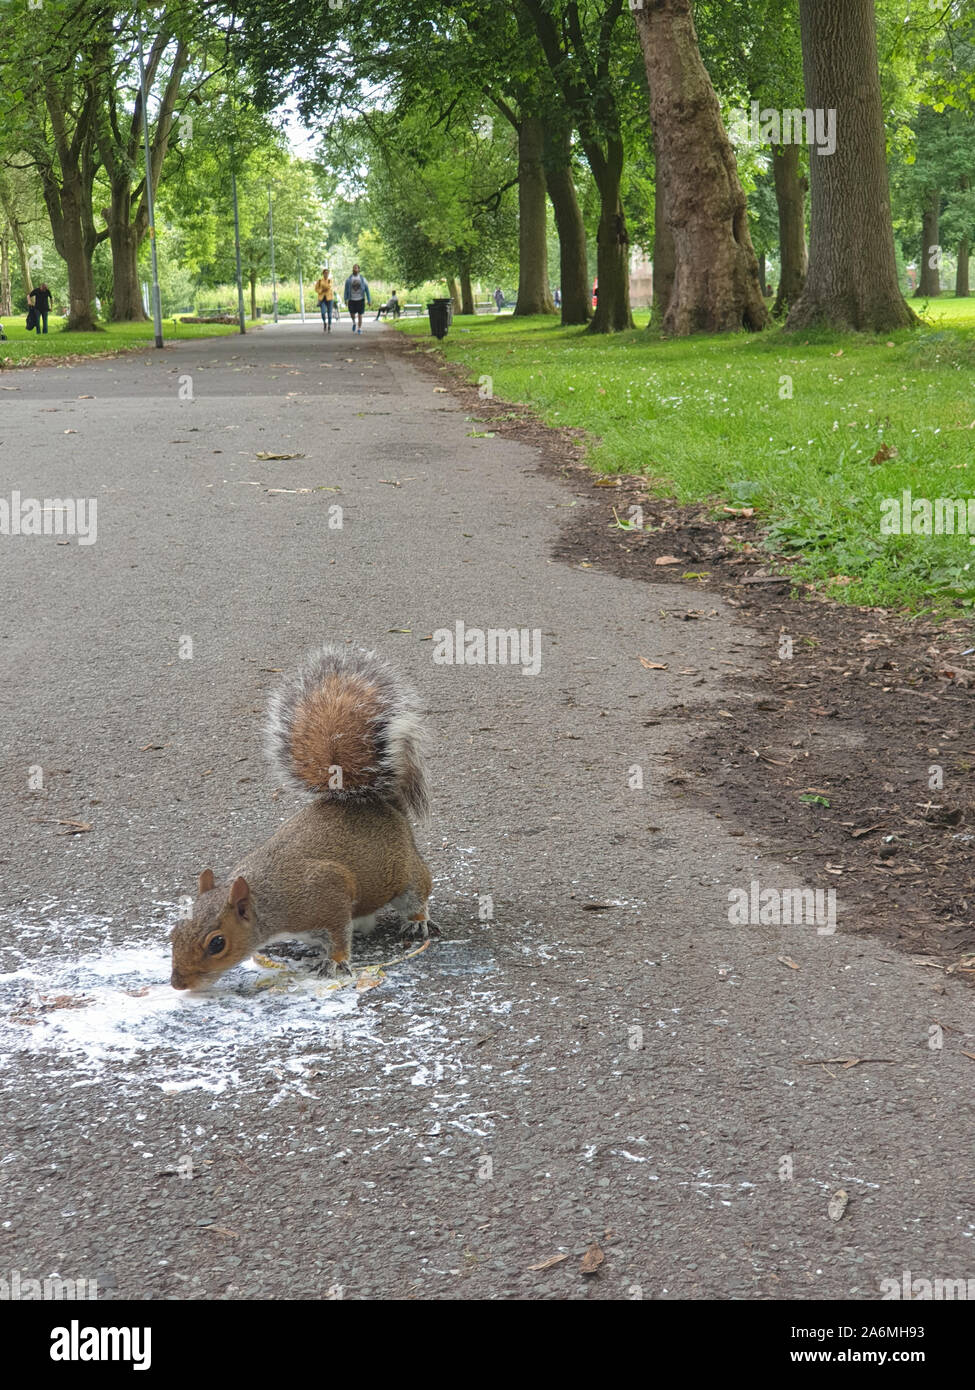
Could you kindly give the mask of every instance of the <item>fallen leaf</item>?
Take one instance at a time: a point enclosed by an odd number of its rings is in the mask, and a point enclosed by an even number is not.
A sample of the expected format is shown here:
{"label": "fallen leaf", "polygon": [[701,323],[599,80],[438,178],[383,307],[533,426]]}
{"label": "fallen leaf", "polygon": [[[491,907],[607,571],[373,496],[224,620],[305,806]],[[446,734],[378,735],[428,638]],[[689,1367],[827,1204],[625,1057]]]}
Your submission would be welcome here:
{"label": "fallen leaf", "polygon": [[305,453],[297,453],[258,451],[255,455],[256,458],[263,461],[277,461],[284,460],[301,459],[305,457]]}
{"label": "fallen leaf", "polygon": [[838,1189],[832,1196],[828,1205],[828,1214],[830,1219],[835,1222],[841,1220],[847,1209],[850,1199],[848,1193],[843,1189]]}
{"label": "fallen leaf", "polygon": [[667,670],[668,668],[667,664],[650,661],[642,657],[639,658],[641,664],[645,669],[658,670]]}
{"label": "fallen leaf", "polygon": [[878,465],[888,460],[897,456],[898,452],[896,448],[884,443],[869,461],[871,465]]}
{"label": "fallen leaf", "polygon": [[796,962],[790,958],[785,956],[778,956],[777,960],[791,969],[796,970],[800,968]]}
{"label": "fallen leaf", "polygon": [[568,1259],[569,1254],[561,1254],[552,1257],[547,1260],[537,1264],[529,1266],[528,1269],[532,1271],[544,1271]]}
{"label": "fallen leaf", "polygon": [[654,561],[654,566],[666,566],[681,563],[680,558],[670,555],[658,556]]}
{"label": "fallen leaf", "polygon": [[597,1243],[593,1242],[582,1258],[580,1265],[580,1273],[587,1275],[592,1275],[597,1273],[605,1258],[604,1254]]}

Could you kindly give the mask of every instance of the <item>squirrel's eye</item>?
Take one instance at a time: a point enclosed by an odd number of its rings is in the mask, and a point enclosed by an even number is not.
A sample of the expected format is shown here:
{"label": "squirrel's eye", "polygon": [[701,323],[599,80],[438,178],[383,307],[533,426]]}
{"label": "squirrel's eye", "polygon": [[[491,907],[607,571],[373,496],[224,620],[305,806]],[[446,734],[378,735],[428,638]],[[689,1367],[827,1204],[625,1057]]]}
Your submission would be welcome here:
{"label": "squirrel's eye", "polygon": [[215,935],[207,944],[206,949],[206,953],[210,955],[215,955],[220,953],[225,947],[225,938],[221,935]]}

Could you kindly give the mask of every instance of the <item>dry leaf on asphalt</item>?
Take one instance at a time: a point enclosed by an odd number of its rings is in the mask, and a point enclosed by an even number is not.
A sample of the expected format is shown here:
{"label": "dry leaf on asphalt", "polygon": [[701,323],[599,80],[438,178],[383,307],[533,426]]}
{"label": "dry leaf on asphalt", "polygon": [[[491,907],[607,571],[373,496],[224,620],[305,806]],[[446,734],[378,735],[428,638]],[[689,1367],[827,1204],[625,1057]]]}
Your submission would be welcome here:
{"label": "dry leaf on asphalt", "polygon": [[841,1220],[847,1209],[850,1199],[848,1193],[843,1189],[838,1189],[831,1198],[828,1207],[828,1214],[831,1220],[835,1222]]}
{"label": "dry leaf on asphalt", "polygon": [[532,1271],[544,1271],[568,1259],[569,1254],[561,1254],[552,1257],[540,1263],[527,1267]]}
{"label": "dry leaf on asphalt", "polygon": [[681,560],[677,557],[670,555],[663,555],[656,558],[653,562],[655,566],[663,566],[680,564]]}
{"label": "dry leaf on asphalt", "polygon": [[270,452],[268,451],[258,451],[255,455],[256,458],[263,461],[275,461],[284,460],[301,459],[305,457],[305,453]]}
{"label": "dry leaf on asphalt", "polygon": [[597,1242],[593,1242],[582,1258],[580,1265],[580,1272],[585,1275],[592,1275],[597,1273],[605,1258],[603,1253]]}
{"label": "dry leaf on asphalt", "polygon": [[668,670],[667,664],[654,662],[648,660],[642,657],[639,657],[641,664],[644,668],[654,670]]}

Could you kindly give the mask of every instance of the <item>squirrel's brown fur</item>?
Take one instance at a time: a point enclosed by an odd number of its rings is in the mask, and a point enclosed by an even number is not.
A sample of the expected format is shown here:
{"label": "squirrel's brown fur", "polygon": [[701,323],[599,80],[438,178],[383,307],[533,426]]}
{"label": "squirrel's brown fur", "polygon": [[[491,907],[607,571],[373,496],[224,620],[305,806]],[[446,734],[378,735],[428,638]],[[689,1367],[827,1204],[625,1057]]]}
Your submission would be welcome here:
{"label": "squirrel's brown fur", "polygon": [[235,866],[222,888],[209,868],[199,876],[199,894],[188,917],[172,929],[172,987],[193,988],[219,975],[275,938],[313,934],[330,946],[331,968],[350,967],[353,926],[369,926],[375,913],[389,904],[427,931],[427,902],[431,889],[430,871],[417,850],[406,811],[426,812],[428,797],[422,761],[423,738],[415,695],[379,657],[361,648],[328,646],[312,654],[270,699],[268,718],[268,749],[280,775],[317,798]]}

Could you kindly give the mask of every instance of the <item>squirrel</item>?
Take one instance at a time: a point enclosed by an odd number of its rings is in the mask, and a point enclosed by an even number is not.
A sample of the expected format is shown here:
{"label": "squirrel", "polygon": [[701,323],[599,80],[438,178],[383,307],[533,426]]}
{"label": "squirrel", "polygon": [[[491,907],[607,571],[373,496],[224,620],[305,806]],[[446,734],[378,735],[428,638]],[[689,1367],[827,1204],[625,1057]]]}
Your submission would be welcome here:
{"label": "squirrel", "polygon": [[350,972],[353,929],[370,930],[379,911],[388,905],[429,935],[427,904],[432,886],[431,872],[416,848],[408,812],[425,819],[429,802],[423,759],[425,740],[416,695],[380,657],[362,647],[327,645],[312,653],[269,699],[265,748],[280,780],[315,798],[233,867],[224,886],[217,886],[211,867],[199,874],[198,895],[189,914],[171,930],[173,989],[198,989],[274,940],[310,935],[323,956],[330,944],[329,973]]}

